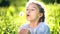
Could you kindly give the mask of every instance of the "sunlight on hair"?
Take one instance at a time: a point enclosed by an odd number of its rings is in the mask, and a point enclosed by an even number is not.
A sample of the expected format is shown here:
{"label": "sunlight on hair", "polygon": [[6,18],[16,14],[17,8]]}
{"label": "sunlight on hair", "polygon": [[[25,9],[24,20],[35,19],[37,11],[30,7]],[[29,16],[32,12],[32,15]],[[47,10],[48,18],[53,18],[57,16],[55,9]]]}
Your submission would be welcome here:
{"label": "sunlight on hair", "polygon": [[27,8],[29,4],[33,2],[34,3],[40,4],[43,9],[44,7],[44,11],[46,11],[46,8],[44,3],[42,2],[40,2],[36,0],[29,0],[29,2],[27,2],[26,6]]}
{"label": "sunlight on hair", "polygon": [[29,2],[35,1],[37,0],[29,0]]}

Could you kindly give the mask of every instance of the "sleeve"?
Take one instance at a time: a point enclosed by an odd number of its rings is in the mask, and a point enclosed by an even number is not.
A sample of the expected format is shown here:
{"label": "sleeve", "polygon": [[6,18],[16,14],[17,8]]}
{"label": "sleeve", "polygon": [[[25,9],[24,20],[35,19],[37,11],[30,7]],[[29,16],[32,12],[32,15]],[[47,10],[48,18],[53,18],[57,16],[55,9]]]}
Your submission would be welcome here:
{"label": "sleeve", "polygon": [[44,34],[50,34],[50,29],[47,25],[45,28],[45,30]]}

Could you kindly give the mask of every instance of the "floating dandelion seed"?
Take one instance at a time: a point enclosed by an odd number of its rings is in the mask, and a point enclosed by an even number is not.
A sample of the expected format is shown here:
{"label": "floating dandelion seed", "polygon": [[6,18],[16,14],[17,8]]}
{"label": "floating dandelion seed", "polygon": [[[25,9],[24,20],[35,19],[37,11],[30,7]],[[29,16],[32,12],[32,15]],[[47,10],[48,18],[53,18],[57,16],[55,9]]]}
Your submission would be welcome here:
{"label": "floating dandelion seed", "polygon": [[19,16],[24,16],[24,12],[22,10],[19,14]]}

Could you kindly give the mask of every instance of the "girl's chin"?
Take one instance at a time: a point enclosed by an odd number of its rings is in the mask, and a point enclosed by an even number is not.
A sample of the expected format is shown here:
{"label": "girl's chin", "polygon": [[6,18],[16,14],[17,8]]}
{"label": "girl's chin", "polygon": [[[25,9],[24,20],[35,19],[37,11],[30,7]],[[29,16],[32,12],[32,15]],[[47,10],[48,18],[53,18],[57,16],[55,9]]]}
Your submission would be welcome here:
{"label": "girl's chin", "polygon": [[27,19],[29,21],[32,19]]}
{"label": "girl's chin", "polygon": [[33,21],[33,19],[29,18],[31,19],[26,19],[29,21]]}
{"label": "girl's chin", "polygon": [[31,18],[27,18],[28,21],[33,21],[35,19]]}
{"label": "girl's chin", "polygon": [[30,18],[31,19],[26,19],[29,21],[33,20]]}

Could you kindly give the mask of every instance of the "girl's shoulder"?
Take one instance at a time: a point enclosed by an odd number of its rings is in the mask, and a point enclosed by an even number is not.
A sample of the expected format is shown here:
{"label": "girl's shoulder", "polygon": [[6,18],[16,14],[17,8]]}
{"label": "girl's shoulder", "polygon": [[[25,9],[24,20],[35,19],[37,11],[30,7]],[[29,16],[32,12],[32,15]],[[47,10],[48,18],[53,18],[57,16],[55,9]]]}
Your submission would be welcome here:
{"label": "girl's shoulder", "polygon": [[48,34],[50,31],[50,29],[47,23],[42,22],[40,23],[39,24],[39,25],[37,29],[37,32],[38,34],[44,32],[43,34]]}
{"label": "girl's shoulder", "polygon": [[47,23],[43,22],[39,23],[39,24],[38,28],[45,29],[49,29],[49,25]]}
{"label": "girl's shoulder", "polygon": [[44,22],[40,22],[42,23],[38,23],[40,24],[38,25],[44,27],[42,26],[47,27],[48,27],[48,24]]}

